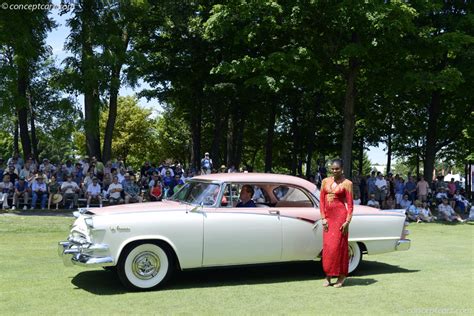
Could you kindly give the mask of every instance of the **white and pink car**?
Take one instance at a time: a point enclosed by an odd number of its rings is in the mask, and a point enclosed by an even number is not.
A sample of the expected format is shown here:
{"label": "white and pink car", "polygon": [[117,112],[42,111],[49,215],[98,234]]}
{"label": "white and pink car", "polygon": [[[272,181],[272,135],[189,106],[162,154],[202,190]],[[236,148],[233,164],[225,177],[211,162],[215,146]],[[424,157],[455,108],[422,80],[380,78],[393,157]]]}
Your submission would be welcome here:
{"label": "white and pink car", "polygon": [[[135,289],[148,289],[161,286],[176,269],[184,269],[297,261],[319,260],[322,248],[322,228],[315,185],[305,180],[287,175],[247,173],[202,175],[192,178],[169,200],[142,204],[132,204],[81,210],[74,223],[67,241],[60,242],[58,250],[66,265],[100,266],[116,270],[121,281],[128,287]],[[405,238],[408,232],[405,228],[405,210],[380,210],[363,206],[355,206],[349,234],[350,261],[349,272],[353,271],[359,266],[363,254],[373,254],[410,249],[410,240]],[[247,208],[236,207],[241,187],[246,184],[255,187],[254,199],[256,206]]]}

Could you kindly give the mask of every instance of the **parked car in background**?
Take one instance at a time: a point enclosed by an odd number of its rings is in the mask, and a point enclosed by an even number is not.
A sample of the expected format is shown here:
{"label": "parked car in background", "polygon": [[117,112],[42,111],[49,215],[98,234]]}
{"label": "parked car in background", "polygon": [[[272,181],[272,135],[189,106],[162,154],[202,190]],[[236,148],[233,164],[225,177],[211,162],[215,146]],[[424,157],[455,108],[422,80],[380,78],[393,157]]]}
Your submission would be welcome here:
{"label": "parked car in background", "polygon": [[[82,210],[77,216],[67,241],[60,242],[58,250],[66,265],[115,267],[122,283],[131,289],[148,289],[162,286],[175,270],[281,262],[319,260],[322,249],[322,228],[315,185],[305,180],[286,175],[249,173],[226,173],[200,176],[192,178],[170,199],[160,202],[122,205]],[[381,210],[355,205],[349,235],[349,249],[350,253],[349,272],[355,271],[361,262],[363,254],[375,254],[409,249],[410,241],[406,236],[404,210]],[[239,192],[243,185],[251,185],[259,195],[255,200],[256,207],[236,207],[239,199]]]}

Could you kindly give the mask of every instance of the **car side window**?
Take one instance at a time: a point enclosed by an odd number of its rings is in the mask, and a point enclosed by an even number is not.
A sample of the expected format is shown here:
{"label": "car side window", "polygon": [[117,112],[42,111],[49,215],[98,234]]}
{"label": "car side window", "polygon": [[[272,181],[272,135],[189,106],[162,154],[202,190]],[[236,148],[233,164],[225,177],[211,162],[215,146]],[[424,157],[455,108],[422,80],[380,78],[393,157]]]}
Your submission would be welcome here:
{"label": "car side window", "polygon": [[272,190],[277,200],[276,207],[313,207],[313,203],[312,201],[305,192],[298,188],[281,185]]}
{"label": "car side window", "polygon": [[262,188],[258,185],[253,185],[254,191],[254,193],[252,199],[255,203],[261,203],[266,204],[270,203],[270,201],[264,189]]}
{"label": "car side window", "polygon": [[231,208],[236,206],[239,200],[241,186],[242,185],[230,183],[232,184],[226,184],[223,195],[223,200],[226,200],[226,203],[221,203],[222,208],[223,207],[227,207]]}

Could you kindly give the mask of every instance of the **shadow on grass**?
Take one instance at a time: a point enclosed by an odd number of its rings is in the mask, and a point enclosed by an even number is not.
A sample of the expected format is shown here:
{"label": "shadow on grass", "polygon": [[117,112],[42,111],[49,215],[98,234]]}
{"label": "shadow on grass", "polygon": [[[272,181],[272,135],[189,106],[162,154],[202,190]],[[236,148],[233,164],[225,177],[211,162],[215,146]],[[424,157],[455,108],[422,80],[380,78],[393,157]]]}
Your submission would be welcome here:
{"label": "shadow on grass", "polygon": [[[238,267],[219,268],[192,270],[176,272],[163,290],[175,290],[195,288],[203,288],[225,286],[251,285],[256,284],[267,284],[315,280],[322,280],[324,276],[320,262],[300,262],[296,263],[292,263]],[[72,282],[76,287],[97,295],[114,295],[129,292],[121,284],[116,273],[97,270],[99,271],[91,271],[81,272],[72,279]],[[373,284],[378,281],[373,278],[362,278],[358,276],[368,276],[380,274],[395,273],[412,273],[419,270],[410,270],[383,263],[382,262],[362,262],[360,270],[347,280],[346,286],[365,286]]]}

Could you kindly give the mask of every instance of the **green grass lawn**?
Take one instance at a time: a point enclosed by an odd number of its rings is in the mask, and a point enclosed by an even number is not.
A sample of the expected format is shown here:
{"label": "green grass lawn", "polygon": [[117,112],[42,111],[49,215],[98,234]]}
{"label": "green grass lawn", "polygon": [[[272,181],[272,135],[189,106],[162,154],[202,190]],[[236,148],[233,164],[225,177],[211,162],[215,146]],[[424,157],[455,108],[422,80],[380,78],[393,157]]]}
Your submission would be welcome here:
{"label": "green grass lawn", "polygon": [[365,257],[357,273],[346,282],[346,286],[340,289],[322,287],[323,277],[319,263],[301,263],[241,268],[202,270],[177,273],[164,290],[148,292],[126,292],[114,273],[100,269],[90,270],[78,267],[65,268],[56,251],[57,242],[66,239],[72,217],[0,215],[0,315],[32,314],[41,315],[59,314],[70,315],[87,314],[91,315],[130,314],[349,314],[474,314],[474,297],[473,224],[410,224],[412,248],[407,251]]}

